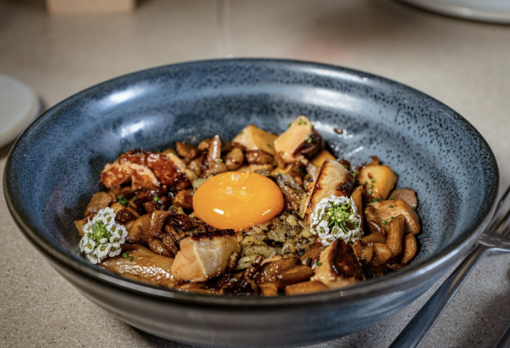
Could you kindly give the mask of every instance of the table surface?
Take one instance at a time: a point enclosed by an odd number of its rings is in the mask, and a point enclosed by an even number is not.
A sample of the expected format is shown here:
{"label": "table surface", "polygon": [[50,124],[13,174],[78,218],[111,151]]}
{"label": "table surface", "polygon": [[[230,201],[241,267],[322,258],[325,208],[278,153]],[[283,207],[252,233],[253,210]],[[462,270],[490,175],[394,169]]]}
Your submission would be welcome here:
{"label": "table surface", "polygon": [[[236,57],[268,57],[301,59],[340,65],[381,75],[414,87],[449,105],[473,124],[489,142],[499,162],[502,188],[510,183],[510,27],[459,20],[420,11],[392,1],[360,0],[329,1],[325,0],[268,0],[260,1],[236,0],[231,2],[232,54]],[[40,96],[46,108],[87,87],[122,74],[159,65],[185,61],[220,57],[215,21],[215,3],[211,1],[142,1],[135,12],[127,14],[111,14],[47,16],[41,0],[0,0],[0,72],[23,80]],[[39,346],[182,347],[186,345],[166,341],[131,328],[87,300],[56,273],[20,233],[9,214],[2,193],[0,201],[0,236],[7,250],[0,254],[0,340],[3,346]],[[486,257],[478,266],[427,338],[423,347],[489,347],[510,320],[510,254]],[[423,296],[400,312],[360,332],[313,347],[387,347],[436,288],[437,284]],[[0,168],[2,172],[11,144],[0,150]]]}

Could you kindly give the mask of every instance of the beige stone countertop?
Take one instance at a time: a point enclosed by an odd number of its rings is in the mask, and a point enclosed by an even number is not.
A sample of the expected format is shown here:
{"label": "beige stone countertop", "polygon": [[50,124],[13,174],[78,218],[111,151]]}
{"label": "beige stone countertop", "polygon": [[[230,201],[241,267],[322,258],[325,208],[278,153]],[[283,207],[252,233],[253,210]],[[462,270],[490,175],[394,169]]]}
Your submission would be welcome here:
{"label": "beige stone countertop", "polygon": [[[490,144],[499,162],[502,186],[510,185],[510,27],[459,20],[428,13],[387,0],[263,0],[231,0],[232,54],[236,57],[275,57],[317,61],[358,69],[387,77],[421,90],[455,109],[477,128]],[[83,89],[105,80],[134,71],[165,64],[218,57],[218,41],[215,35],[215,3],[211,0],[172,1],[166,0],[141,1],[135,13],[47,16],[41,0],[0,0],[0,73],[11,75],[25,82],[40,96],[46,108]],[[0,200],[0,234],[3,250],[0,254],[0,347],[58,346],[63,347],[184,347],[184,345],[163,340],[132,328],[91,303],[65,281],[24,238],[10,217],[2,194]],[[489,347],[510,320],[510,254],[486,257],[470,277],[425,341],[423,347]],[[360,332],[313,347],[387,347],[435,289],[430,289],[424,296],[400,312]],[[0,150],[2,173],[10,145]]]}

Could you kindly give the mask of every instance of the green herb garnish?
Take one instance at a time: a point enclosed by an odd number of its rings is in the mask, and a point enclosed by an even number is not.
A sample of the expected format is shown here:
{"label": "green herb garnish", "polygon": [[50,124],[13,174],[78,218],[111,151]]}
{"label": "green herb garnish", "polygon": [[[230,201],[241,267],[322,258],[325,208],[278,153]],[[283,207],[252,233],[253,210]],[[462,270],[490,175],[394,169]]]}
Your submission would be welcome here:
{"label": "green herb garnish", "polygon": [[158,196],[154,196],[153,199],[154,202],[156,202],[160,199],[159,198]]}
{"label": "green herb garnish", "polygon": [[126,198],[121,195],[120,194],[117,198],[117,200],[121,205],[126,206],[128,205],[128,202]]}

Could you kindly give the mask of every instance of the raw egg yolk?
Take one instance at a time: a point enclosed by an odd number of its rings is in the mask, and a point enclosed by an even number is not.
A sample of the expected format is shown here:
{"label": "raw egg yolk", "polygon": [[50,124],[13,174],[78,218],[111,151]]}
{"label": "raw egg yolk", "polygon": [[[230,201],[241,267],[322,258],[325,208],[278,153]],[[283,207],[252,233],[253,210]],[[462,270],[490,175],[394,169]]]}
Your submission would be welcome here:
{"label": "raw egg yolk", "polygon": [[208,179],[200,185],[193,196],[193,209],[197,216],[209,225],[219,229],[229,229],[240,230],[269,221],[281,212],[284,206],[284,201],[282,193],[278,186],[271,180],[259,174],[247,172],[235,171],[222,173]]}

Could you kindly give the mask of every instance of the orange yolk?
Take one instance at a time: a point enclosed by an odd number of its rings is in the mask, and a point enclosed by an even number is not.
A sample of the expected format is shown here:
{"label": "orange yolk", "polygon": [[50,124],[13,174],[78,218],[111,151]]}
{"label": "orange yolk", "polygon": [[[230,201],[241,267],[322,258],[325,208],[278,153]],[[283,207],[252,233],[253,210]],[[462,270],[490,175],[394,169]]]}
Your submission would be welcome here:
{"label": "orange yolk", "polygon": [[193,196],[193,209],[197,216],[209,225],[219,229],[230,229],[239,230],[269,221],[281,212],[284,206],[284,201],[282,193],[278,186],[271,180],[261,175],[254,173],[235,171],[222,173],[208,179],[200,185]]}

